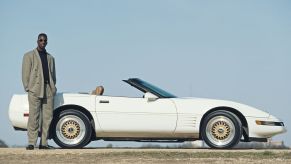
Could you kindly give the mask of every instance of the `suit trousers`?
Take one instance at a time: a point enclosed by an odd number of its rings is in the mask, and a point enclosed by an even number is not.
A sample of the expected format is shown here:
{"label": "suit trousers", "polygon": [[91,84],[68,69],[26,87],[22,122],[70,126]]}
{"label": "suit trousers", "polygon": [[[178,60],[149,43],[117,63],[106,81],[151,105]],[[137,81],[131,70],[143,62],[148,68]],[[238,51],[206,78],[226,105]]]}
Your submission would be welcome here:
{"label": "suit trousers", "polygon": [[29,145],[36,145],[38,137],[38,133],[40,130],[41,134],[41,139],[40,143],[43,147],[48,145],[47,141],[49,129],[53,116],[53,101],[54,103],[53,97],[48,97],[46,96],[49,91],[50,93],[50,87],[48,84],[44,84],[44,87],[45,93],[43,98],[40,98],[33,95],[34,94],[30,92],[28,93],[29,109],[29,116],[27,128],[28,130],[28,141]]}

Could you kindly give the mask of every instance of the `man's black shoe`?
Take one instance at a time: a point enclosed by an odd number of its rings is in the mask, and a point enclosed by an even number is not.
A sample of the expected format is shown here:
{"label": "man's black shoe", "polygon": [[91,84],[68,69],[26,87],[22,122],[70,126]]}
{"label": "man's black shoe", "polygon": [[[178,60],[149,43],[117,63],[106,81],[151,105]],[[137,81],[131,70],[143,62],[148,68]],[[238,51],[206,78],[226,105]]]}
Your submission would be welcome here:
{"label": "man's black shoe", "polygon": [[32,145],[28,145],[26,148],[26,150],[34,150],[34,146]]}
{"label": "man's black shoe", "polygon": [[47,145],[45,146],[39,145],[39,149],[54,149],[54,147],[52,146]]}

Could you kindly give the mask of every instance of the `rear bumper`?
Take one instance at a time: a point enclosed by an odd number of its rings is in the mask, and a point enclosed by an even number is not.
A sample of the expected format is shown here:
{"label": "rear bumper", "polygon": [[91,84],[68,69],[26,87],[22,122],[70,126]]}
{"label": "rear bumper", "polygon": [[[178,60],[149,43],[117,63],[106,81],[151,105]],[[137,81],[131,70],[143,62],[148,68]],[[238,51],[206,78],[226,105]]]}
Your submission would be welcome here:
{"label": "rear bumper", "polygon": [[23,94],[25,95],[13,95],[10,102],[9,107],[8,113],[9,119],[11,123],[15,130],[21,129],[25,129],[27,128],[28,116],[25,115],[29,113],[29,108],[27,94]]}

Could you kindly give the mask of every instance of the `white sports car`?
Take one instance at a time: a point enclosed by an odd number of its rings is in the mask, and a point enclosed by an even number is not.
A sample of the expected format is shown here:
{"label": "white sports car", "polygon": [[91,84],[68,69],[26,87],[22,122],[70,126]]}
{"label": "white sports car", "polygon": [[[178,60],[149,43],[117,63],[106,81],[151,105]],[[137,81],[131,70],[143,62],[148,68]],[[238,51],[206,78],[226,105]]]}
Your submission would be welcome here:
{"label": "white sports car", "polygon": [[[79,93],[72,94],[64,93],[59,93],[55,96],[54,109],[54,115],[50,130],[50,136],[61,148],[82,148],[92,141],[102,139],[108,141],[140,141],[163,142],[178,142],[198,140],[204,140],[211,148],[230,148],[236,145],[240,141],[248,142],[253,141],[259,141],[266,142],[268,138],[280,133],[287,132],[283,122],[268,113],[243,104],[228,101],[197,98],[179,98],[147,82],[137,78],[131,78],[124,81],[144,93],[144,97],[120,97]],[[14,95],[10,103],[9,112],[9,117],[15,130],[26,130],[29,113],[28,101],[27,94],[21,95]]]}

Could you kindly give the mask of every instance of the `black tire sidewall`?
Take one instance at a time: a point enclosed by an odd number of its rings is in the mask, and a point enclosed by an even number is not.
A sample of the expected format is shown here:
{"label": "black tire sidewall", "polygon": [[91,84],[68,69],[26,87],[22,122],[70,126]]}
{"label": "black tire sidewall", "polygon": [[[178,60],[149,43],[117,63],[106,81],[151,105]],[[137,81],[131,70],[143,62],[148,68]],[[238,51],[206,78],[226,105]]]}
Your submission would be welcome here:
{"label": "black tire sidewall", "polygon": [[[76,110],[70,109],[63,111],[58,115],[56,117],[54,120],[53,125],[53,138],[56,144],[63,148],[68,148],[66,149],[75,148],[81,148],[85,146],[90,142],[91,138],[92,130],[90,122],[87,116],[81,112]],[[84,125],[85,125],[86,131],[85,135],[82,140],[78,143],[71,145],[66,144],[61,141],[56,134],[56,127],[58,123],[59,120],[65,116],[67,116],[68,115],[73,115],[79,118],[83,121]]]}
{"label": "black tire sidewall", "polygon": [[[242,136],[242,126],[241,122],[238,117],[234,114],[230,112],[226,111],[215,111],[206,116],[203,122],[201,130],[202,139],[206,142],[206,144],[212,148],[223,149],[227,148],[231,148],[237,144],[241,138]],[[235,129],[235,133],[234,137],[231,142],[225,145],[217,145],[211,142],[208,138],[206,134],[206,129],[207,123],[213,118],[217,116],[223,116],[228,118],[233,122]]]}

